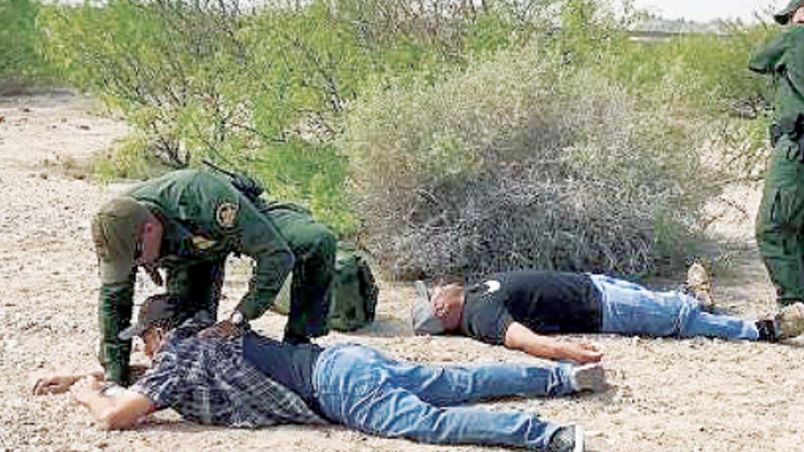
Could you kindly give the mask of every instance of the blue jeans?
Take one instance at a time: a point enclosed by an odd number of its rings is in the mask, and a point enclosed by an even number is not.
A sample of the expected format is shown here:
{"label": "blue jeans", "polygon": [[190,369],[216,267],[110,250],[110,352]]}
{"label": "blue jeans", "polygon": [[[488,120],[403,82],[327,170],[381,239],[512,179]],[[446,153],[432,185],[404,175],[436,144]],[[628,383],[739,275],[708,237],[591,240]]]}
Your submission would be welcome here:
{"label": "blue jeans", "polygon": [[434,367],[395,361],[368,347],[342,344],[326,349],[319,358],[314,370],[313,379],[322,414],[330,420],[360,431],[386,437],[402,437],[428,443],[445,444],[477,444],[543,448],[559,425],[542,421],[536,415],[523,412],[500,412],[470,407],[455,407],[462,404],[496,397],[562,395],[572,392],[569,373],[572,367],[566,364],[541,365],[494,364],[471,366]]}
{"label": "blue jeans", "polygon": [[689,337],[702,336],[741,340],[758,340],[759,334],[756,326],[753,322],[726,315],[713,314],[702,311],[698,300],[694,298],[677,291],[658,292],[650,290],[636,284],[601,275],[589,275],[602,294],[602,333],[609,333],[641,335],[659,337]]}

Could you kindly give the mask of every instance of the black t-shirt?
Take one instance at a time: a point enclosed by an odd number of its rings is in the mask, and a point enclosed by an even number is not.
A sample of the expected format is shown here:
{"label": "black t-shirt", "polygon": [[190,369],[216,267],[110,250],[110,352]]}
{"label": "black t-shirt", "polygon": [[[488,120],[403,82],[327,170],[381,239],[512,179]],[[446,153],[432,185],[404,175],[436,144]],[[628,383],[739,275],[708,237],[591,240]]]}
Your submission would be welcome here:
{"label": "black t-shirt", "polygon": [[323,348],[314,344],[306,344],[292,345],[261,336],[255,333],[247,333],[243,339],[243,355],[246,360],[271,379],[281,384],[299,395],[313,411],[319,412],[319,405],[314,393],[312,378],[315,364]]}
{"label": "black t-shirt", "polygon": [[599,332],[601,327],[601,294],[587,274],[537,271],[515,271],[492,275],[479,283],[466,287],[464,309],[460,329],[463,334],[488,343],[502,345],[508,328],[515,320],[537,333],[590,333]]}

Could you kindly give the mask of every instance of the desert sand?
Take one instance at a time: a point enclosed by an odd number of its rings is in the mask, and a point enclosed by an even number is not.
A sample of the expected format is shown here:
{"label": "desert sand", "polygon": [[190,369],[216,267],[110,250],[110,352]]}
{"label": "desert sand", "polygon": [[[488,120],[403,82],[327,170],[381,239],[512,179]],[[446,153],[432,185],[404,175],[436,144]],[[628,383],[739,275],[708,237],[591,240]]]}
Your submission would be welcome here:
{"label": "desert sand", "polygon": [[[31,379],[38,374],[56,371],[94,370],[97,366],[97,269],[89,231],[90,218],[99,205],[126,186],[125,182],[106,185],[93,182],[84,169],[94,154],[106,151],[129,132],[124,123],[98,115],[99,107],[90,100],[62,91],[0,98],[0,380],[0,447],[4,450],[239,450],[276,448],[283,451],[408,450],[443,450],[449,448],[373,437],[337,427],[282,426],[255,431],[205,427],[183,422],[174,413],[161,413],[134,431],[104,432],[94,426],[87,411],[71,402],[70,395],[31,396]],[[490,409],[530,410],[557,422],[580,422],[587,429],[590,450],[609,451],[804,451],[804,346],[800,343],[782,345],[701,339],[683,340],[603,336],[584,336],[602,346],[612,388],[605,393],[560,399],[513,399],[485,404]],[[383,282],[377,322],[370,327],[350,334],[333,333],[318,342],[326,345],[349,341],[371,345],[399,358],[438,363],[461,362],[532,361],[527,355],[461,338],[414,338],[407,320],[413,289],[407,284]],[[774,310],[773,292],[752,240],[752,221],[759,198],[757,186],[734,186],[723,195],[740,205],[711,228],[710,239],[729,250],[730,270],[718,267],[713,289],[719,304],[739,315],[758,316]],[[227,314],[245,290],[250,268],[246,260],[231,260],[220,313]],[[270,312],[253,326],[271,336],[280,337],[285,318]],[[159,289],[142,279],[138,284],[137,301]],[[713,202],[713,208],[726,208],[727,203]]]}

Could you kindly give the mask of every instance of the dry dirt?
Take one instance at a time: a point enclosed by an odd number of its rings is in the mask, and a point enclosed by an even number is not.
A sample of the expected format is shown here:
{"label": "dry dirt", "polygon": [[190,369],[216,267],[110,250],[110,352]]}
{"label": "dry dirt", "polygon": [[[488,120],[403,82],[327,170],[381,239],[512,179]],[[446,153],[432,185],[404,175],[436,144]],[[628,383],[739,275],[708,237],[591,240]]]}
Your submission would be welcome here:
{"label": "dry dirt", "polygon": [[[372,437],[336,427],[289,426],[250,431],[203,427],[182,422],[174,415],[165,412],[135,431],[103,432],[94,427],[87,412],[71,403],[69,395],[31,397],[30,377],[37,372],[91,370],[96,366],[96,266],[88,230],[89,219],[98,206],[122,187],[94,184],[75,169],[79,162],[107,148],[128,131],[121,123],[93,115],[92,102],[63,92],[0,99],[0,330],[0,448],[8,450],[234,450],[280,448],[284,450],[441,450],[447,448]],[[534,410],[550,420],[580,422],[588,429],[591,449],[605,451],[746,451],[751,450],[804,451],[804,348],[801,344],[783,345],[726,342],[718,340],[653,340],[625,337],[588,336],[602,347],[613,388],[604,394],[549,400],[508,400],[487,405],[492,409]],[[383,283],[377,324],[354,334],[332,334],[320,342],[327,344],[350,341],[372,345],[400,358],[436,362],[529,361],[529,356],[465,339],[412,337],[406,318],[412,293],[408,286]],[[756,187],[735,187],[726,195],[743,206],[747,216],[736,210],[711,230],[715,239],[743,241],[745,245],[732,256],[732,271],[718,275],[714,292],[722,304],[742,315],[758,315],[772,309],[772,291],[751,239],[751,221],[758,199]],[[227,312],[245,289],[247,262],[235,261],[230,267],[222,310]],[[271,312],[256,325],[269,335],[280,336],[283,318]],[[156,289],[142,282],[137,300]]]}

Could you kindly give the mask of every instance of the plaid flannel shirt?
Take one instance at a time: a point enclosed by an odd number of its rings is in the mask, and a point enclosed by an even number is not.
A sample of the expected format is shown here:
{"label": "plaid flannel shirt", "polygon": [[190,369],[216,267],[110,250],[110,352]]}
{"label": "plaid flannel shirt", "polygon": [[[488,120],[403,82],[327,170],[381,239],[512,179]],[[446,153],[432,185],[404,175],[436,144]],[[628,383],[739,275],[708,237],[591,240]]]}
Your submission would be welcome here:
{"label": "plaid flannel shirt", "polygon": [[234,427],[256,427],[287,423],[307,423],[322,424],[326,422],[309,408],[299,396],[284,386],[272,380],[243,359],[242,338],[224,340],[220,339],[200,339],[194,333],[199,330],[186,323],[173,333],[155,357],[154,364],[130,389],[146,396],[158,409],[173,408],[185,419],[202,424],[222,425]]}

